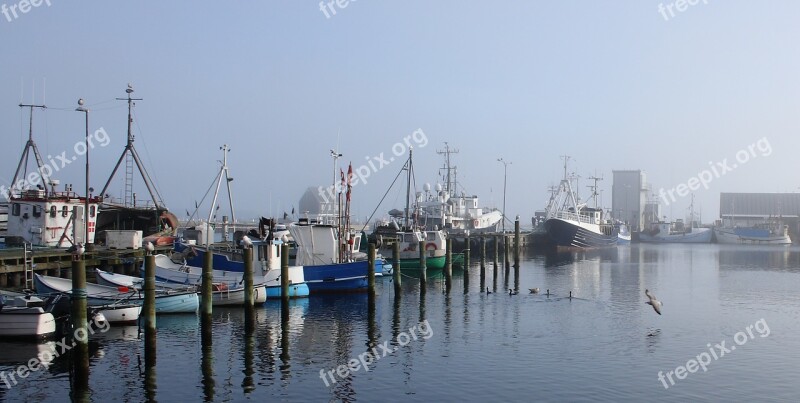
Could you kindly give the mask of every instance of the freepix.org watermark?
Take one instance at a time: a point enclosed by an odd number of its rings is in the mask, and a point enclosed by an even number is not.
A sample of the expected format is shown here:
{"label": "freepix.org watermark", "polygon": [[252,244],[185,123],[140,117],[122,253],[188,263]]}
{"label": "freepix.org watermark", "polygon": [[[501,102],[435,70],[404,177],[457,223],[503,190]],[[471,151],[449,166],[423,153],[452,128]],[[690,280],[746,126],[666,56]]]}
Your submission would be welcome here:
{"label": "freepix.org watermark", "polygon": [[730,161],[726,158],[719,162],[708,162],[710,168],[702,170],[695,176],[690,177],[687,181],[667,190],[660,188],[659,192],[659,196],[667,206],[676,201],[676,193],[678,197],[684,197],[690,194],[690,192],[698,189],[702,186],[705,190],[709,189],[709,185],[713,180],[721,177],[754,159],[760,156],[765,157],[772,154],[772,148],[767,138],[764,137],[735,153],[735,162]]}
{"label": "freepix.org watermark", "polygon": [[428,319],[409,328],[408,332],[403,332],[397,335],[396,341],[398,345],[393,348],[389,347],[389,341],[385,341],[378,345],[363,353],[359,354],[357,358],[350,359],[347,364],[343,364],[334,369],[326,371],[323,369],[320,370],[320,379],[324,382],[326,387],[329,387],[337,382],[337,377],[341,379],[347,378],[351,374],[357,372],[362,368],[366,371],[369,371],[369,365],[407,345],[412,341],[416,341],[420,339],[429,340],[433,335],[433,331],[429,324]]}
{"label": "freepix.org watermark", "polygon": [[8,22],[12,22],[17,19],[23,14],[30,12],[33,8],[37,8],[44,4],[51,6],[51,0],[20,0],[19,2],[10,4],[10,6],[4,2],[0,7],[0,11],[5,17]]}
{"label": "freepix.org watermark", "polygon": [[[676,16],[676,10],[678,13],[682,13],[688,10],[689,6],[694,6],[702,2],[704,4],[708,5],[708,0],[676,0],[667,4],[661,3],[658,6],[658,10],[660,14],[661,14],[665,21],[668,21]],[[669,13],[669,16],[666,14]]]}
{"label": "freepix.org watermark", "polygon": [[100,333],[105,333],[110,329],[110,325],[108,321],[98,322],[96,317],[94,321],[88,322],[87,329],[79,328],[75,329],[69,341],[66,336],[52,345],[50,351],[46,350],[41,351],[36,357],[30,359],[25,365],[21,365],[9,372],[4,371],[0,371],[0,380],[6,389],[10,389],[26,378],[32,373],[39,371],[43,368],[48,369],[52,361],[70,350],[77,345],[78,340],[85,344],[88,340],[89,335],[94,335],[98,329]]}
{"label": "freepix.org watermark", "polygon": [[18,180],[14,183],[9,188],[4,185],[0,186],[0,194],[7,201],[12,193],[18,193],[25,189],[35,187],[40,184],[43,180],[46,181],[54,173],[59,171],[72,163],[77,161],[79,157],[85,155],[88,149],[93,149],[98,145],[101,147],[105,147],[110,143],[111,139],[107,132],[101,127],[93,133],[89,135],[87,140],[76,142],[73,146],[73,150],[74,154],[70,157],[67,156],[67,150],[57,155],[48,155],[42,167],[35,171],[31,172],[25,177]]}
{"label": "freepix.org watermark", "polygon": [[658,378],[665,389],[676,384],[675,379],[680,380],[686,379],[690,373],[694,373],[701,369],[705,372],[708,370],[708,366],[712,363],[712,356],[715,361],[731,353],[736,350],[737,346],[741,346],[754,339],[756,333],[762,338],[770,336],[770,329],[765,320],[762,318],[753,324],[746,327],[744,331],[740,331],[733,335],[733,340],[735,345],[726,346],[726,340],[723,340],[712,347],[711,343],[707,344],[708,352],[702,352],[695,357],[687,361],[685,365],[679,365],[673,370],[667,371],[666,374],[662,371],[658,371]]}
{"label": "freepix.org watermark", "polygon": [[[411,148],[415,146],[423,148],[429,143],[428,138],[421,128],[416,130],[410,135],[405,136],[402,140],[394,144],[391,148],[392,156],[387,157],[384,152],[372,157],[368,156],[365,157],[366,163],[353,169],[354,177],[351,186],[355,186],[360,183],[367,184],[367,179],[373,174],[386,167],[395,161],[396,157],[402,156]],[[335,202],[337,194],[346,190],[342,188],[341,182],[337,181],[336,185],[331,185],[326,187],[318,186],[318,193],[325,203]]]}
{"label": "freepix.org watermark", "polygon": [[356,2],[358,0],[330,0],[326,1],[322,0],[324,1],[320,1],[319,6],[320,10],[325,16],[328,19],[337,14],[337,8],[342,10],[348,7],[350,3]]}

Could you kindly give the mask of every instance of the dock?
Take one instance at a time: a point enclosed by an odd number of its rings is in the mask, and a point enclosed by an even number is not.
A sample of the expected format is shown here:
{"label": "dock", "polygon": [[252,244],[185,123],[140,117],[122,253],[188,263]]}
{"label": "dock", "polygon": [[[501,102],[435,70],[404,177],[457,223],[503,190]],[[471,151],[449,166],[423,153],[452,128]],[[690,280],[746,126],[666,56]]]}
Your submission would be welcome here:
{"label": "dock", "polygon": [[[26,272],[64,278],[71,278],[71,268],[73,255],[64,248],[36,248],[32,249],[18,248],[11,248],[7,249],[0,249],[0,288],[11,289],[22,289],[33,286],[26,283]],[[94,279],[94,269],[98,268],[105,271],[128,275],[139,276],[139,271],[145,256],[145,249],[110,249],[106,247],[97,246],[92,250],[85,253],[87,275],[90,279]],[[166,253],[171,250],[172,246],[156,247],[157,252]],[[27,278],[32,279],[32,273]]]}

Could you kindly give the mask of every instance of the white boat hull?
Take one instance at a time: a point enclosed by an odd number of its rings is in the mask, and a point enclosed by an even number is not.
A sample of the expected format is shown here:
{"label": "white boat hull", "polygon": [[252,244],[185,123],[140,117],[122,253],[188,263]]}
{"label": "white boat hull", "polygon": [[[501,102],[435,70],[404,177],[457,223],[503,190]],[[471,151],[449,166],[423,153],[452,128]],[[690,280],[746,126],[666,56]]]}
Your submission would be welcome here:
{"label": "white boat hull", "polygon": [[124,306],[110,306],[99,311],[110,324],[116,325],[135,324],[138,320],[141,314],[142,306],[130,305]]}
{"label": "white boat hull", "polygon": [[673,234],[665,234],[659,233],[655,235],[651,235],[646,232],[639,233],[639,241],[645,243],[710,243],[712,238],[713,231],[709,228],[693,228],[691,232],[687,233]]}
{"label": "white boat hull", "polygon": [[730,228],[716,228],[714,231],[716,237],[717,243],[724,244],[731,244],[764,245],[791,245],[791,240],[788,234],[782,234],[763,236],[753,236],[746,233],[742,233],[740,229]]}
{"label": "white boat hull", "polygon": [[0,337],[15,337],[22,338],[26,337],[39,338],[43,338],[55,334],[56,330],[56,324],[55,319],[52,314],[38,307],[32,308],[3,307],[3,309],[0,313]]}

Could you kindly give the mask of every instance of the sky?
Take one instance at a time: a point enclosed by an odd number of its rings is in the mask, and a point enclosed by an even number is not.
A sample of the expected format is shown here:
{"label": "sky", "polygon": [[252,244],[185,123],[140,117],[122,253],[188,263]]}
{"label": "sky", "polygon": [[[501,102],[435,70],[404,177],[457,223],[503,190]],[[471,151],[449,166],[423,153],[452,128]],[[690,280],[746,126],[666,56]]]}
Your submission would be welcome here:
{"label": "sky", "polygon": [[[413,145],[417,190],[425,183],[436,183],[445,141],[460,152],[453,157],[464,192],[478,195],[485,206],[502,207],[504,171],[498,157],[508,161],[507,216],[520,215],[524,224],[548,202],[548,188],[562,177],[561,155],[571,155],[569,170],[584,178],[601,175],[602,203],[611,208],[611,170],[643,169],[654,191],[665,189],[663,214],[682,219],[691,198],[669,190],[692,185],[704,223],[718,218],[720,192],[797,192],[800,188],[794,174],[800,127],[800,54],[798,50],[800,3],[700,0],[693,4],[671,1],[379,1],[365,0],[324,3],[298,0],[246,2],[129,2],[48,0],[32,8],[11,0],[0,0],[0,32],[2,55],[0,66],[0,185],[9,185],[28,135],[28,113],[18,103],[46,103],[48,110],[34,112],[34,138],[44,155],[74,155],[74,145],[84,139],[84,114],[74,111],[79,97],[87,100],[91,133],[103,128],[109,143],[90,150],[92,188],[101,189],[125,146],[127,105],[114,99],[124,96],[128,82],[135,88],[134,130],[136,148],[169,208],[182,218],[203,198],[219,169],[223,143],[231,148],[228,158],[237,218],[246,219],[292,211],[307,187],[331,184],[333,172],[332,148],[343,154],[339,165],[353,164],[365,177],[353,189],[353,215],[366,218],[378,206],[378,216],[402,205],[404,186],[389,188]],[[52,175],[62,182],[83,188],[83,156]],[[109,192],[114,197],[122,195],[124,174],[117,174]],[[149,199],[140,180],[133,185],[139,199]],[[588,180],[580,180],[581,195],[588,196]],[[208,200],[200,214],[208,215]]]}

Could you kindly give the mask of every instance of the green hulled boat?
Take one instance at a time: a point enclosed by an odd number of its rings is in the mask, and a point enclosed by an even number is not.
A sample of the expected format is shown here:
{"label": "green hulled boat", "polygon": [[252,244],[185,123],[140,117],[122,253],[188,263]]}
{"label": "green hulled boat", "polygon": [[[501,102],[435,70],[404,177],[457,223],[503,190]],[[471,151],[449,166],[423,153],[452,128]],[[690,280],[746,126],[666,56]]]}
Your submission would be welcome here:
{"label": "green hulled boat", "polygon": [[[446,256],[440,256],[436,257],[426,257],[426,266],[428,270],[434,270],[443,269],[445,265]],[[420,262],[418,258],[414,259],[400,259],[400,264],[401,270],[420,270]]]}

